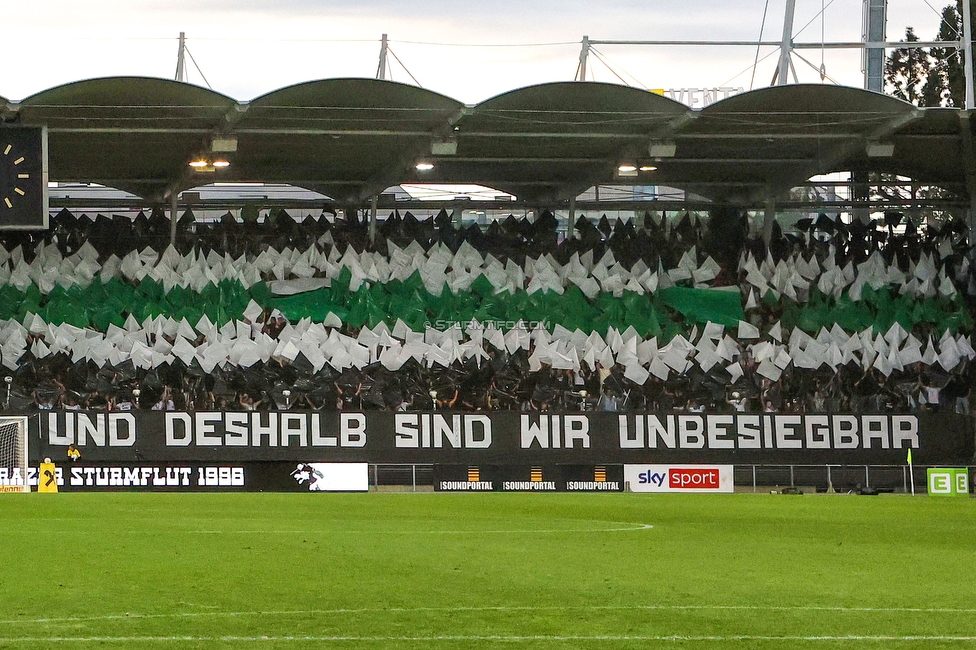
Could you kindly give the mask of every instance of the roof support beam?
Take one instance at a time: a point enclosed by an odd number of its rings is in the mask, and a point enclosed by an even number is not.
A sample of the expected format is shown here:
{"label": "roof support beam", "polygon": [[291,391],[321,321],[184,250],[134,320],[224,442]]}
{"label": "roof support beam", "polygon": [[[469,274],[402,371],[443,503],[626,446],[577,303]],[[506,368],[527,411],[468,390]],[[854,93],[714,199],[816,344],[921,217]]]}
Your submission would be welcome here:
{"label": "roof support beam", "polygon": [[[873,48],[890,49],[913,48],[962,48],[961,41],[925,41],[899,42],[877,41],[848,41],[846,42],[806,42],[792,43],[792,49],[856,49]],[[676,40],[637,41],[619,40],[599,40],[589,39],[589,45],[639,45],[662,46],[735,46],[756,47],[765,46],[776,47],[781,45],[782,41],[698,41]]]}
{"label": "roof support beam", "polygon": [[345,197],[351,202],[361,204],[367,199],[402,181],[417,161],[425,157],[429,156],[431,140],[428,138],[409,147],[395,160],[372,176],[361,183],[358,191],[354,196]]}

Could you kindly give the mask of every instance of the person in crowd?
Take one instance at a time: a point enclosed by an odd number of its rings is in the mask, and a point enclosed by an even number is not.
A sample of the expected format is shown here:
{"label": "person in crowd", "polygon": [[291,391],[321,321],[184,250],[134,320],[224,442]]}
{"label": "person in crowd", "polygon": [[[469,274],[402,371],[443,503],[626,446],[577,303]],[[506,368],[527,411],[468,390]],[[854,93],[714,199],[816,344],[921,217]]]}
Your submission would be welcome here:
{"label": "person in crowd", "polygon": [[164,388],[159,400],[153,405],[151,410],[162,411],[172,411],[176,409],[175,404],[171,396],[170,388],[168,386]]}
{"label": "person in crowd", "polygon": [[614,412],[620,410],[620,401],[612,387],[606,386],[598,402],[596,410]]}

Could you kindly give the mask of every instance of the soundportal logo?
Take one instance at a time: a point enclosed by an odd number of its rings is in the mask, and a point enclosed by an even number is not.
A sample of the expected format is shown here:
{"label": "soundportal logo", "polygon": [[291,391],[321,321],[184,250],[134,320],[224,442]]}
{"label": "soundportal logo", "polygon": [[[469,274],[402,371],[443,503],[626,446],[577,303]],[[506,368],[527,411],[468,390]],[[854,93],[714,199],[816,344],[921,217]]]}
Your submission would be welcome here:
{"label": "soundportal logo", "polygon": [[629,483],[629,489],[634,492],[734,492],[732,469],[731,465],[714,466],[692,465],[673,466],[669,465],[624,465],[625,482]]}

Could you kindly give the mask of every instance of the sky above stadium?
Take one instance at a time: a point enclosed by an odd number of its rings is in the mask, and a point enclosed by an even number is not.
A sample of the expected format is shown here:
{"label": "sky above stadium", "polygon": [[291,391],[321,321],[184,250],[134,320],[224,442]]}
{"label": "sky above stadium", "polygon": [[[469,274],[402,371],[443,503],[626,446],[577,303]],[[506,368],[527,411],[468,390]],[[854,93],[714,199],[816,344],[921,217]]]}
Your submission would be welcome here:
{"label": "sky above stadium", "polygon": [[[583,35],[596,40],[757,40],[766,8],[763,40],[779,40],[783,30],[784,0],[660,0],[653,2],[634,0],[496,0],[473,3],[426,0],[421,2],[314,0],[37,0],[5,3],[3,14],[5,63],[0,78],[0,95],[15,101],[60,84],[96,77],[130,75],[174,78],[180,31],[186,32],[188,49],[203,75],[188,61],[189,81],[245,101],[290,84],[322,78],[376,76],[381,33],[389,33],[393,80],[413,83],[406,69],[424,87],[471,104],[525,85],[574,79]],[[777,59],[775,47],[761,47],[754,81],[751,76],[757,48],[721,47],[596,45],[596,50],[613,69],[593,57],[590,79],[622,83],[648,88],[762,87],[769,84]],[[796,0],[795,42],[858,41],[861,36],[861,0]],[[900,40],[909,24],[923,40],[934,38],[945,0],[888,0],[887,40]],[[809,63],[794,59],[800,82],[821,82],[816,69],[824,62],[828,76],[845,85],[863,86],[859,50],[800,50]]]}

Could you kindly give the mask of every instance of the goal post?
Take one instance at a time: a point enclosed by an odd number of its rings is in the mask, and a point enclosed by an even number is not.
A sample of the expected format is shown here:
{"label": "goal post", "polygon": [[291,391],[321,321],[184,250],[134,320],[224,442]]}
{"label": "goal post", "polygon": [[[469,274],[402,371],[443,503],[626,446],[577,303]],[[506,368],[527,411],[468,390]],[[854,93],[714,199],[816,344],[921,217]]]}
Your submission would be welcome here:
{"label": "goal post", "polygon": [[30,492],[28,454],[28,418],[24,416],[5,416],[0,418],[0,492]]}

